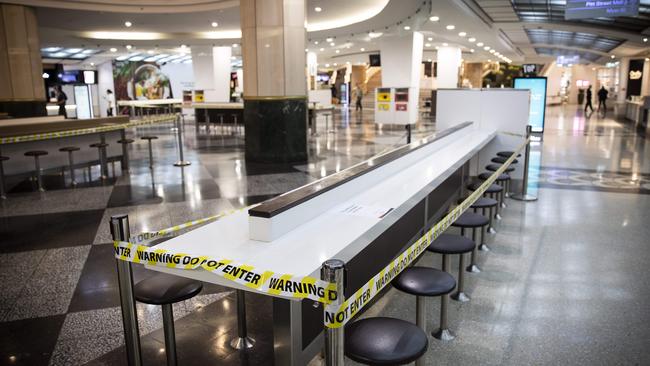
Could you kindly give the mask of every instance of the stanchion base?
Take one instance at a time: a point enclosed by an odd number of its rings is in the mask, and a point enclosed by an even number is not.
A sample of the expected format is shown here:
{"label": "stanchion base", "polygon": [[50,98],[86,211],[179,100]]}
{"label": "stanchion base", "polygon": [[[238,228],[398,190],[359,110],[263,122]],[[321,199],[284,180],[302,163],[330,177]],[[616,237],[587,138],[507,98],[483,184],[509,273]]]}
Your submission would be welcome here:
{"label": "stanchion base", "polygon": [[191,162],[187,161],[178,161],[173,164],[173,165],[179,167],[187,166],[191,165]]}
{"label": "stanchion base", "polygon": [[490,234],[496,234],[497,232],[493,227],[489,227],[487,231]]}
{"label": "stanchion base", "polygon": [[466,302],[470,301],[470,297],[463,292],[456,292],[450,296],[450,298],[456,301],[462,302]]}
{"label": "stanchion base", "polygon": [[442,341],[450,341],[454,339],[455,339],[455,335],[448,329],[440,329],[433,333],[432,334],[433,337]]}
{"label": "stanchion base", "polygon": [[536,196],[534,196],[527,194],[515,194],[510,197],[515,200],[528,202],[535,201],[538,199]]}
{"label": "stanchion base", "polygon": [[478,248],[480,251],[489,252],[490,250],[490,248],[485,244],[480,244]]}
{"label": "stanchion base", "polygon": [[250,337],[237,337],[230,342],[230,346],[235,349],[239,350],[250,349],[254,346],[255,342],[255,340]]}
{"label": "stanchion base", "polygon": [[474,273],[480,273],[481,271],[477,265],[474,264],[469,266],[466,269],[467,272]]}

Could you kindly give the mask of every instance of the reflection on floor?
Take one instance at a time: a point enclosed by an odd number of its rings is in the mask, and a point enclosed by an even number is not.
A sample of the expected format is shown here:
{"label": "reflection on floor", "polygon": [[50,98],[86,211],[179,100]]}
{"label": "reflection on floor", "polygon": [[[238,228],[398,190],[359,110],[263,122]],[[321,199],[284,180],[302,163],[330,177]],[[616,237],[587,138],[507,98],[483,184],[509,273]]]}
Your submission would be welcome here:
{"label": "reflection on floor", "polygon": [[[650,331],[647,307],[650,291],[642,277],[650,262],[647,240],[650,230],[647,220],[650,204],[650,144],[626,124],[593,115],[586,119],[578,106],[549,107],[544,141],[533,145],[531,175],[539,202],[526,204],[510,200],[497,227],[498,232],[487,239],[492,251],[480,254],[481,273],[468,275],[467,290],[473,301],[461,304],[452,301],[449,321],[458,338],[447,344],[431,338],[426,364],[463,365],[650,364]],[[13,191],[0,206],[0,364],[51,365],[75,364],[116,365],[125,363],[115,269],[107,222],[112,214],[129,213],[132,233],[165,227],[263,200],[340,170],[404,141],[402,128],[374,127],[371,114],[335,113],[337,134],[327,134],[319,124],[320,136],[310,139],[310,160],[307,164],[270,166],[246,163],[243,158],[243,136],[222,135],[220,129],[196,132],[192,123],[185,127],[186,158],[193,164],[183,170],[172,165],[177,159],[177,146],[169,126],[149,127],[136,130],[136,135],[155,134],[162,138],[154,143],[156,166],[152,174],[147,167],[147,147],[139,142],[131,146],[132,170],[126,177],[119,174],[115,182],[70,190],[53,186],[43,194]],[[248,295],[249,332],[259,341],[252,352],[236,352],[227,345],[235,333],[235,296],[231,290],[209,284],[201,295],[174,308],[180,364],[268,365],[272,350],[267,297]],[[143,352],[146,365],[165,363],[159,307],[139,305]],[[415,299],[390,290],[363,316],[386,315],[414,321]],[[429,301],[429,331],[436,329],[439,300]],[[422,264],[440,266],[440,257],[426,254]],[[136,268],[136,281],[151,274],[144,269]],[[425,135],[433,126],[423,123],[416,132]]]}

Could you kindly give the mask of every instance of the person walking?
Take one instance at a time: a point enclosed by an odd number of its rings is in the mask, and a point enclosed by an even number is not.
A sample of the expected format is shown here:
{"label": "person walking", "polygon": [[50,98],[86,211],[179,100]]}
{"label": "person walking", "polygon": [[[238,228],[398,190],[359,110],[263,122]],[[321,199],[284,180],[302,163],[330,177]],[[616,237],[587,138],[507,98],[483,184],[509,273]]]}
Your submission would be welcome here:
{"label": "person walking", "polygon": [[66,94],[62,91],[62,87],[60,85],[56,87],[56,91],[57,105],[59,106],[58,115],[62,115],[63,117],[67,119],[66,103],[68,98]]}
{"label": "person walking", "polygon": [[601,109],[601,103],[603,107],[603,112],[605,115],[607,110],[606,101],[608,97],[608,92],[603,85],[601,88],[598,92],[598,101],[599,99],[598,108],[599,113]]}
{"label": "person walking", "polygon": [[359,84],[357,84],[355,92],[356,92],[356,106],[355,111],[362,111],[363,107],[362,104],[363,92]]}
{"label": "person walking", "polygon": [[107,103],[107,116],[111,118],[114,114],[113,113],[113,109],[115,105],[115,98],[113,92],[109,89],[106,90],[106,94],[104,97]]}
{"label": "person walking", "polygon": [[588,108],[592,109],[591,110],[591,112],[593,112],[592,99],[592,86],[590,85],[587,90],[586,95],[585,109],[585,113],[586,113]]}

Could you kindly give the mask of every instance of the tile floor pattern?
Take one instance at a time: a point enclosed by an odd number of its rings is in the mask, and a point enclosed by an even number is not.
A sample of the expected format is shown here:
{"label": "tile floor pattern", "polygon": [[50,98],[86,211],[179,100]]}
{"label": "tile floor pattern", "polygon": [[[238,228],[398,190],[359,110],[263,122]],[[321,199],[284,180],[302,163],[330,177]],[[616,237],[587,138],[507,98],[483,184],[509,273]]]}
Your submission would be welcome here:
{"label": "tile floor pattern", "polygon": [[[431,338],[426,365],[650,365],[650,314],[647,310],[650,291],[642,276],[650,261],[647,240],[650,235],[647,216],[650,211],[650,144],[627,124],[595,115],[584,116],[579,106],[549,107],[544,141],[533,145],[530,188],[540,199],[534,204],[509,200],[495,234],[487,237],[491,251],[479,255],[480,274],[467,275],[466,291],[473,299],[468,303],[451,302],[450,323],[458,338],[445,344]],[[54,188],[43,194],[14,193],[0,206],[0,272],[3,297],[0,303],[0,364],[59,365],[67,364],[118,365],[124,363],[114,262],[107,223],[112,214],[128,212],[133,233],[158,228],[260,201],[350,166],[393,145],[402,135],[402,130],[373,127],[371,114],[364,112],[364,117],[346,113],[336,114],[337,135],[322,135],[310,141],[311,159],[307,164],[280,166],[245,164],[239,136],[220,136],[217,131],[195,133],[190,124],[185,128],[187,157],[193,164],[182,170],[171,165],[176,159],[176,145],[168,127],[155,127],[135,133],[156,133],[163,137],[156,145],[156,168],[152,174],[146,166],[146,145],[133,145],[134,166],[129,176],[121,176],[112,184],[71,190]],[[181,364],[268,365],[273,344],[269,321],[270,301],[265,296],[247,295],[250,332],[258,341],[254,352],[236,352],[227,345],[235,334],[235,293],[219,286],[206,286],[202,295],[175,308],[178,351]],[[164,343],[158,307],[138,306],[145,364],[164,364]],[[363,316],[391,316],[414,321],[415,299],[390,288]],[[428,330],[434,330],[438,321],[439,298],[428,302]],[[440,265],[440,257],[427,254],[421,260],[422,265]],[[151,274],[136,266],[136,280]],[[432,126],[422,125],[417,133],[426,133]]]}

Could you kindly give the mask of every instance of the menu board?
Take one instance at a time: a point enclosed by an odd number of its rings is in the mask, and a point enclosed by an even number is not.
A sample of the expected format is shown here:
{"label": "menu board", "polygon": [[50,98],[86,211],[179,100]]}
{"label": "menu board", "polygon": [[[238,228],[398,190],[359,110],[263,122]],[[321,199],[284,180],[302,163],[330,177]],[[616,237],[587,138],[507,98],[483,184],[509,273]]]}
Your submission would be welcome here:
{"label": "menu board", "polygon": [[616,17],[625,16],[634,17],[638,15],[639,7],[639,0],[566,0],[565,16],[565,20],[585,19],[605,17]]}

